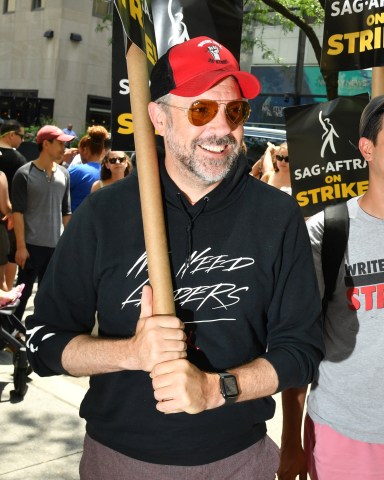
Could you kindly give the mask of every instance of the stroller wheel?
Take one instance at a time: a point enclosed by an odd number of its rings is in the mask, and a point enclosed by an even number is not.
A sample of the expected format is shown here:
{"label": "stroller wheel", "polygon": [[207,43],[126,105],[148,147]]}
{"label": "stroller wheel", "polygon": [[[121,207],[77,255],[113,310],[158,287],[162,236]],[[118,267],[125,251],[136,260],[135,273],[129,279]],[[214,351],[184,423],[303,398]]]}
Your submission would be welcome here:
{"label": "stroller wheel", "polygon": [[28,364],[25,347],[19,349],[21,350],[15,354],[14,359],[14,384],[15,390],[10,391],[13,398],[17,397],[22,400],[28,389],[27,383],[28,371]]}

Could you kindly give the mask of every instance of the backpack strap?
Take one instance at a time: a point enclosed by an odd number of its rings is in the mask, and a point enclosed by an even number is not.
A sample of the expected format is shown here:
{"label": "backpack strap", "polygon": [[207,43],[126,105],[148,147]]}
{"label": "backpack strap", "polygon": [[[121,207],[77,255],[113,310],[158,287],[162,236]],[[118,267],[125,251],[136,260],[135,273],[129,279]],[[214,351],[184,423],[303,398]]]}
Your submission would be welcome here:
{"label": "backpack strap", "polygon": [[332,299],[335,289],[338,275],[347,245],[349,233],[349,215],[346,202],[336,204],[325,207],[324,212],[324,228],[321,257],[322,259],[322,266],[325,288],[323,300],[323,313],[327,310],[328,301]]}

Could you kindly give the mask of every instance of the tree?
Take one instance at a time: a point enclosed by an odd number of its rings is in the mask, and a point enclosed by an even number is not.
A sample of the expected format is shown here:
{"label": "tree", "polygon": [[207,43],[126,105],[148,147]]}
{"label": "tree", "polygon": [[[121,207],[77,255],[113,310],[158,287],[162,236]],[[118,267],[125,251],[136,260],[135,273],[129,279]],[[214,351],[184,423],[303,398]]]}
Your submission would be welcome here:
{"label": "tree", "polygon": [[[267,25],[280,25],[286,31],[290,31],[296,26],[303,31],[311,45],[318,63],[320,65],[322,47],[315,31],[311,25],[324,23],[325,13],[325,0],[244,0],[244,27],[249,29],[251,25],[257,23]],[[321,71],[326,87],[327,97],[330,101],[338,96],[338,72],[327,72]],[[259,37],[252,42],[261,46],[269,55],[271,53]]]}

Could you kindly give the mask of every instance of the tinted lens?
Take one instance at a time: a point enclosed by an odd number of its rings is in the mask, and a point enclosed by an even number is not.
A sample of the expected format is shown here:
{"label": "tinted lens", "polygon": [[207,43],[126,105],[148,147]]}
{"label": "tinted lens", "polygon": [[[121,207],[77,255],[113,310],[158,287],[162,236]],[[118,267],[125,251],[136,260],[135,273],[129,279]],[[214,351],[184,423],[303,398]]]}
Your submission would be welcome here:
{"label": "tinted lens", "polygon": [[[188,117],[190,122],[195,126],[202,126],[208,123],[217,115],[220,103],[212,100],[196,100],[191,106],[188,111]],[[248,102],[240,100],[232,101],[225,104],[225,110],[227,118],[235,125],[240,125],[245,123],[249,117],[250,113],[250,108]]]}
{"label": "tinted lens", "polygon": [[276,159],[280,161],[284,161],[283,160],[287,163],[289,163],[289,156],[276,155]]}
{"label": "tinted lens", "polygon": [[226,114],[229,120],[236,125],[244,124],[248,120],[250,113],[250,108],[248,102],[244,101],[234,101],[226,103]]}
{"label": "tinted lens", "polygon": [[108,160],[110,164],[116,164],[117,162],[117,160],[119,160],[121,164],[126,158],[127,157],[111,157],[113,158],[109,158]]}
{"label": "tinted lens", "polygon": [[215,117],[217,113],[219,108],[219,104],[217,102],[208,100],[200,100],[193,102],[188,111],[188,118],[191,123],[195,126],[202,126],[208,123]]}

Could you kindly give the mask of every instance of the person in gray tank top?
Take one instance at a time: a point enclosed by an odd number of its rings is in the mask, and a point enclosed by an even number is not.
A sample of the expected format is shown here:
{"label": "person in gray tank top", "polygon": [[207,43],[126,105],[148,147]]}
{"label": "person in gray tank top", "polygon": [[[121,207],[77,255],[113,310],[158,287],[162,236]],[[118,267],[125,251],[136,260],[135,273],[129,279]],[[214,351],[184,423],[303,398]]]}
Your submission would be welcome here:
{"label": "person in gray tank top", "polygon": [[[322,361],[308,397],[307,413],[304,429],[304,452],[301,446],[301,424],[307,388],[289,390],[283,393],[283,409],[285,413],[283,423],[282,455],[278,478],[282,480],[294,479],[299,473],[305,479],[308,471],[312,480],[371,480],[384,478],[384,385],[381,372],[384,359],[384,181],[384,95],[372,99],[362,113],[359,129],[359,149],[369,167],[369,188],[362,196],[350,199],[347,203],[349,218],[349,239],[340,268],[333,297],[329,302],[324,318],[324,337],[326,348],[326,356]],[[324,210],[308,220],[307,225],[311,240],[314,260],[321,294],[324,290],[321,256],[324,228]]]}

